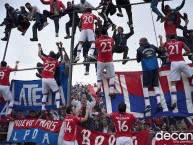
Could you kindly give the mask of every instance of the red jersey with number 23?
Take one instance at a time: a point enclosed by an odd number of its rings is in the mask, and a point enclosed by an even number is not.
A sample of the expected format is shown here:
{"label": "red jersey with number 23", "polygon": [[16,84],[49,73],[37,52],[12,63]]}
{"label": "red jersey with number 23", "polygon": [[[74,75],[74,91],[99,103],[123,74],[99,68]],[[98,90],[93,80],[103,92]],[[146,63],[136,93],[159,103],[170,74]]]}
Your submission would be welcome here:
{"label": "red jersey with number 23", "polygon": [[131,128],[132,122],[138,121],[137,120],[137,119],[134,115],[129,113],[125,113],[121,114],[121,113],[114,112],[110,114],[110,116],[113,120],[115,125],[116,133],[116,137],[124,137],[122,136],[128,137],[132,137]]}
{"label": "red jersey with number 23", "polygon": [[42,78],[54,78],[54,74],[56,69],[59,65],[59,62],[56,60],[50,57],[42,57],[43,63]]}
{"label": "red jersey with number 23", "polygon": [[81,28],[82,30],[89,29],[94,30],[94,20],[97,18],[94,14],[90,13],[86,13],[82,15],[81,18],[81,23],[82,21]]}
{"label": "red jersey with number 23", "polygon": [[182,55],[182,49],[184,48],[185,44],[183,42],[176,40],[170,40],[164,43],[164,47],[165,47],[169,55],[169,60],[170,62],[175,61],[184,61],[184,59]]}
{"label": "red jersey with number 23", "polygon": [[13,69],[8,66],[6,67],[0,67],[0,85],[9,86],[10,86],[9,78],[11,70],[12,71],[16,69]]}
{"label": "red jersey with number 23", "polygon": [[113,60],[112,57],[112,46],[114,45],[114,41],[113,38],[106,36],[103,36],[99,37],[97,40],[96,38],[95,44],[98,51],[98,56],[97,60],[101,62],[111,62]]}
{"label": "red jersey with number 23", "polygon": [[77,123],[81,122],[81,118],[76,116],[71,115],[67,115],[64,120],[64,126],[65,130],[64,131],[64,135],[63,139],[66,141],[72,141],[76,140],[76,139]]}

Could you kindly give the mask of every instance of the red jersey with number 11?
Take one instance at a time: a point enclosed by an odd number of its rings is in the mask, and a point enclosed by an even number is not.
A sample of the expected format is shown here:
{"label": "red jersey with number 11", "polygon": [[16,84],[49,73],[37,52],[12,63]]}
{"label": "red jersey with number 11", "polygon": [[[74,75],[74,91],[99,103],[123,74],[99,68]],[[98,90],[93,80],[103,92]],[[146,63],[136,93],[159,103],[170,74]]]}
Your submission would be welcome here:
{"label": "red jersey with number 11", "polygon": [[59,62],[56,60],[50,57],[43,57],[42,59],[44,63],[43,66],[42,74],[42,78],[54,78],[54,74],[56,69],[59,65]]}
{"label": "red jersey with number 11", "polygon": [[122,136],[128,137],[132,137],[131,128],[132,122],[138,121],[137,120],[137,119],[134,115],[129,113],[125,113],[121,114],[121,113],[114,112],[110,114],[110,116],[113,120],[115,125],[116,133],[116,137],[124,137]]}
{"label": "red jersey with number 11", "polygon": [[97,40],[96,38],[95,44],[98,51],[98,56],[97,60],[101,62],[112,62],[113,58],[112,60],[112,46],[114,45],[114,41],[113,38],[106,36],[103,36],[99,37]]}
{"label": "red jersey with number 11", "polygon": [[63,139],[66,141],[72,141],[76,140],[76,133],[77,127],[77,123],[81,122],[81,118],[76,116],[71,115],[67,115],[64,120],[64,126],[65,130],[64,131],[64,135]]}
{"label": "red jersey with number 11", "polygon": [[166,49],[169,55],[169,60],[170,62],[175,61],[184,61],[184,59],[182,55],[182,49],[184,48],[185,44],[183,42],[176,40],[170,40],[166,42],[165,42],[164,46]]}

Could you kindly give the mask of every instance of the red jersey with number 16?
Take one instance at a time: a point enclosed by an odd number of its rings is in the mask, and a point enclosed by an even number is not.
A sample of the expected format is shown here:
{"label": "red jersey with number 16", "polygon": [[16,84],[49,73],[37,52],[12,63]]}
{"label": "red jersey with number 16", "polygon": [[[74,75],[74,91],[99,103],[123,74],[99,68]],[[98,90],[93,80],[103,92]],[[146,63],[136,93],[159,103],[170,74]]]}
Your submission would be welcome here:
{"label": "red jersey with number 16", "polygon": [[131,128],[132,122],[136,122],[137,120],[137,119],[134,115],[129,113],[125,113],[121,114],[121,113],[114,112],[110,114],[110,116],[113,120],[115,125],[116,133],[116,137],[124,137],[122,136],[128,137],[132,137]]}
{"label": "red jersey with number 16", "polygon": [[10,86],[9,78],[11,70],[12,71],[16,69],[11,68],[8,66],[6,67],[0,67],[0,85],[9,86]]}
{"label": "red jersey with number 16", "polygon": [[95,30],[94,29],[94,20],[97,18],[94,14],[90,13],[86,13],[82,15],[81,18],[81,23],[82,21],[81,28],[82,30],[87,29]]}
{"label": "red jersey with number 16", "polygon": [[113,38],[106,36],[103,36],[99,37],[97,40],[96,38],[95,44],[98,51],[98,56],[97,60],[101,62],[111,62],[113,60],[112,57],[112,46],[114,45],[114,41]]}
{"label": "red jersey with number 16", "polygon": [[76,139],[77,123],[81,122],[81,118],[76,116],[71,115],[67,115],[64,120],[64,126],[65,130],[64,131],[64,135],[63,139],[66,141],[72,141],[76,140]]}
{"label": "red jersey with number 16", "polygon": [[169,55],[169,60],[170,62],[175,61],[184,61],[184,59],[182,55],[182,49],[184,48],[185,44],[183,42],[176,40],[170,40],[164,43],[164,47],[165,47]]}
{"label": "red jersey with number 16", "polygon": [[43,67],[42,74],[42,78],[54,78],[54,74],[56,69],[59,65],[59,62],[56,60],[50,57],[44,57],[42,58],[43,62]]}

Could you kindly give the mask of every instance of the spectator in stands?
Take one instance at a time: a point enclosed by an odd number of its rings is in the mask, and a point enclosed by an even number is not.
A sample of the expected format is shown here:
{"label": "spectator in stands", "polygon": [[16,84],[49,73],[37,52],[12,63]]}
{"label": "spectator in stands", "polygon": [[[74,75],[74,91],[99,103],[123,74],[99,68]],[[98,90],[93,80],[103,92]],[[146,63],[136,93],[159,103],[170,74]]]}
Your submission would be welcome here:
{"label": "spectator in stands", "polygon": [[188,19],[188,17],[186,13],[185,12],[183,17],[179,12],[183,7],[185,3],[185,0],[182,1],[181,5],[175,8],[176,9],[170,9],[172,8],[168,5],[165,5],[164,7],[164,0],[162,0],[162,11],[165,15],[166,16],[165,20],[169,19],[172,20],[176,27],[182,29],[183,31],[183,27],[180,25],[181,21],[180,18],[184,19],[184,21],[187,21]]}
{"label": "spectator in stands", "polygon": [[76,145],[78,144],[76,138],[77,123],[86,121],[88,118],[89,109],[86,109],[86,113],[84,117],[77,117],[76,114],[77,114],[76,109],[74,106],[70,106],[66,108],[66,112],[67,114],[64,120],[64,125],[65,131],[64,129],[63,145],[68,145],[72,144]]}
{"label": "spectator in stands", "polygon": [[102,8],[101,14],[100,12],[99,15],[103,18],[104,22],[104,26],[108,28],[110,28],[112,25],[112,31],[116,29],[116,26],[111,20],[108,16],[109,14],[113,14],[110,12],[115,9],[115,13],[116,11],[116,9],[113,3],[112,4],[112,0],[101,0],[100,4],[99,5],[96,9],[100,8],[101,6]]}
{"label": "spectator in stands", "polygon": [[158,68],[159,68],[156,54],[162,53],[161,52],[158,48],[148,42],[147,38],[141,38],[139,42],[140,46],[137,50],[137,61],[138,63],[141,62],[143,74],[143,90],[145,102],[145,113],[146,113],[152,110],[151,109],[149,97],[149,93],[148,89],[153,87],[155,92],[155,94],[157,101],[157,111],[161,111],[162,108],[160,99],[160,95],[158,79],[159,75],[158,72]]}
{"label": "spectator in stands", "polygon": [[[131,131],[131,125],[132,123],[137,121],[137,119],[134,115],[130,113],[126,113],[126,104],[122,102],[118,106],[118,111],[120,112],[114,112],[110,114],[106,114],[106,109],[102,109],[102,113],[107,117],[109,117],[113,119],[115,125],[116,131],[116,143],[117,145],[122,144],[133,144],[132,136]],[[124,124],[124,128],[123,126]]]}
{"label": "spectator in stands", "polygon": [[[192,69],[188,66],[184,60],[183,56],[182,55],[188,55],[191,51],[183,42],[176,40],[176,35],[175,34],[171,35],[170,36],[170,40],[169,40],[164,43],[163,42],[161,34],[159,37],[160,39],[160,43],[162,47],[165,47],[169,55],[169,60],[171,63],[170,73],[171,87],[171,109],[175,112],[178,110],[174,110],[176,108],[177,104],[177,92],[176,88],[177,80],[178,82],[181,78],[181,72],[182,72],[188,77],[193,78],[193,75]],[[183,54],[182,53],[182,49],[185,49],[185,53]],[[191,84],[193,84],[193,79],[192,80]]]}
{"label": "spectator in stands", "polygon": [[90,55],[88,57],[96,59],[93,55],[95,48],[95,43],[94,45],[95,38],[93,30],[94,30],[94,20],[100,21],[100,19],[96,16],[93,14],[92,15],[92,10],[89,8],[87,8],[85,13],[81,16],[80,22],[81,32],[79,40],[79,44],[77,50],[77,55],[74,61],[76,62],[80,60],[80,54],[82,49],[83,41],[84,43],[87,39],[90,42],[92,42],[90,49]]}
{"label": "spectator in stands", "polygon": [[[187,40],[187,46],[190,48],[191,52],[192,54],[193,52],[193,29],[188,30],[187,27],[187,26],[189,22],[190,21],[186,21],[185,24],[183,31],[183,35]],[[188,56],[188,57],[193,63],[193,56]]]}
{"label": "spectator in stands", "polygon": [[119,12],[118,14],[117,12],[117,16],[122,17],[123,17],[122,11],[121,8],[125,8],[126,12],[127,13],[129,22],[128,21],[129,27],[133,27],[132,11],[131,9],[130,0],[116,0],[116,4],[118,8]]}
{"label": "spectator in stands", "polygon": [[43,28],[43,22],[44,24],[43,16],[40,12],[40,10],[37,6],[33,6],[29,3],[27,3],[25,4],[26,8],[30,11],[28,13],[28,17],[29,21],[35,20],[35,22],[32,28],[33,36],[34,37],[29,39],[32,41],[38,41],[37,28],[40,32]]}
{"label": "spectator in stands", "polygon": [[18,14],[18,30],[22,32],[21,36],[22,35],[26,35],[25,34],[30,25],[30,23],[27,18],[28,14],[28,13],[23,5],[22,7],[21,5],[20,10]]}
{"label": "spectator in stands", "polygon": [[41,0],[42,3],[48,5],[50,5],[50,11],[44,10],[43,13],[44,22],[43,26],[44,25],[43,27],[47,26],[49,23],[47,21],[47,17],[48,17],[54,21],[55,27],[55,36],[57,37],[59,36],[58,32],[59,34],[59,21],[60,15],[59,17],[60,12],[65,10],[66,8],[62,1],[58,0]]}
{"label": "spectator in stands", "polygon": [[[115,53],[123,53],[123,59],[129,59],[129,57],[127,57],[128,52],[129,48],[128,49],[127,42],[128,38],[130,38],[134,33],[133,26],[130,27],[130,33],[126,33],[126,34],[123,33],[124,31],[123,27],[119,26],[117,30],[116,28],[113,34],[113,38],[115,42],[115,44],[112,49],[113,49],[112,52]],[[126,64],[128,60],[124,60],[122,63],[122,64]],[[127,23],[128,25],[130,24],[128,23]],[[118,30],[118,34],[117,32]]]}
{"label": "spectator in stands", "polygon": [[80,0],[80,3],[78,4],[74,4],[74,0],[72,1],[73,7],[74,7],[78,9],[83,11],[87,9],[87,8],[94,9],[95,9],[93,5],[92,5],[88,2],[85,0]]}
{"label": "spectator in stands", "polygon": [[[68,39],[71,38],[70,34],[70,30],[68,30],[72,27],[73,17],[73,12],[75,9],[75,7],[73,7],[71,2],[69,0],[67,3],[67,9],[60,13],[60,16],[63,16],[67,14],[69,15],[69,20],[66,24],[66,37],[65,35],[64,39]],[[75,12],[74,25],[76,27],[72,28],[75,30],[73,31],[75,35],[76,32],[76,28],[80,25],[79,24],[80,19],[77,12]]]}
{"label": "spectator in stands", "polygon": [[4,20],[0,25],[1,26],[5,25],[5,37],[0,40],[5,41],[9,40],[8,39],[9,34],[11,30],[11,28],[13,28],[17,26],[17,16],[16,18],[17,13],[16,10],[7,3],[5,5],[6,12],[6,16]]}
{"label": "spectator in stands", "polygon": [[14,120],[14,119],[11,115],[14,104],[14,98],[11,92],[10,91],[10,81],[9,83],[10,72],[14,71],[18,69],[18,65],[19,61],[16,61],[16,63],[15,68],[9,68],[11,67],[7,66],[7,62],[3,61],[1,61],[0,72],[0,97],[2,94],[2,98],[3,97],[5,101],[9,101],[9,104],[8,107],[9,105],[8,109],[9,107],[6,117],[8,117],[6,118],[10,120]]}
{"label": "spectator in stands", "polygon": [[45,106],[46,106],[46,102],[49,91],[51,89],[55,94],[56,107],[59,114],[60,114],[60,94],[58,85],[55,79],[54,78],[54,74],[56,69],[59,65],[59,63],[56,59],[55,61],[56,56],[54,52],[52,51],[50,51],[50,53],[48,57],[43,56],[41,52],[41,48],[42,49],[40,42],[38,45],[39,48],[38,55],[42,60],[44,64],[43,63],[42,78],[42,92],[43,96],[42,101],[42,115],[47,114]]}
{"label": "spectator in stands", "polygon": [[95,40],[96,47],[98,51],[97,66],[97,81],[98,85],[97,94],[99,94],[101,90],[102,80],[102,74],[105,69],[106,69],[109,80],[109,87],[110,85],[109,91],[109,95],[111,98],[115,98],[114,92],[115,76],[115,72],[113,63],[112,52],[112,46],[114,45],[114,41],[113,38],[107,36],[107,31],[106,27],[103,27],[101,30],[101,35],[102,36]]}

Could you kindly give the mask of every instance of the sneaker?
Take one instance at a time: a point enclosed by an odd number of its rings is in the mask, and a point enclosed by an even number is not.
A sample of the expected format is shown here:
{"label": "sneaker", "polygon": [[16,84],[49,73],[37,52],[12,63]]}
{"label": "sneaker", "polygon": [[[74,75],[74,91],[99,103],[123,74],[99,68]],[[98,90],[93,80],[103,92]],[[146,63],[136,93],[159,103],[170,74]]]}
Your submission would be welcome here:
{"label": "sneaker", "polygon": [[30,38],[31,41],[38,41],[38,38]]}
{"label": "sneaker", "polygon": [[116,28],[116,25],[114,23],[112,26],[112,30],[113,32]]}
{"label": "sneaker", "polygon": [[89,59],[93,59],[96,60],[96,57],[95,56],[90,54],[88,57]]}
{"label": "sneaker", "polygon": [[76,58],[75,57],[74,62],[78,62],[80,59],[79,55],[78,57],[77,55]]}
{"label": "sneaker", "polygon": [[57,33],[56,32],[55,37],[59,37],[59,34]]}
{"label": "sneaker", "polygon": [[159,22],[163,23],[165,20],[165,18],[162,14],[161,17],[161,21]]}
{"label": "sneaker", "polygon": [[5,24],[0,24],[0,26],[3,26]]}
{"label": "sneaker", "polygon": [[26,32],[26,30],[20,34],[22,35],[23,36],[24,36]]}
{"label": "sneaker", "polygon": [[155,111],[159,112],[163,110],[162,105],[161,107],[161,103],[158,103],[157,106],[157,110]]}
{"label": "sneaker", "polygon": [[44,22],[43,24],[43,28],[47,26],[49,23],[48,22]]}
{"label": "sneaker", "polygon": [[109,93],[109,97],[113,99],[116,97],[114,93]]}
{"label": "sneaker", "polygon": [[11,118],[11,114],[7,114],[6,117],[7,120],[14,121],[15,120],[12,116]]}
{"label": "sneaker", "polygon": [[89,75],[89,72],[87,71],[83,74],[85,75]]}
{"label": "sneaker", "polygon": [[[125,60],[121,63],[124,65],[130,60]],[[128,57],[126,58],[124,59],[131,59]]]}
{"label": "sneaker", "polygon": [[64,39],[68,39],[72,37],[68,34],[68,35],[64,37]]}
{"label": "sneaker", "polygon": [[3,37],[5,38],[1,38],[2,41],[8,41],[8,37]]}
{"label": "sneaker", "polygon": [[119,17],[123,17],[123,15],[120,11],[119,13],[117,13],[118,18]]}
{"label": "sneaker", "polygon": [[161,18],[161,16],[157,16],[156,22],[157,20],[158,22]]}
{"label": "sneaker", "polygon": [[177,106],[177,104],[175,102],[173,105],[172,103],[171,109],[174,110]]}
{"label": "sneaker", "polygon": [[143,113],[147,113],[151,111],[151,106],[149,104],[147,107],[146,105],[145,112]]}

